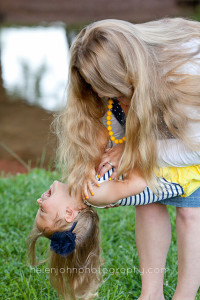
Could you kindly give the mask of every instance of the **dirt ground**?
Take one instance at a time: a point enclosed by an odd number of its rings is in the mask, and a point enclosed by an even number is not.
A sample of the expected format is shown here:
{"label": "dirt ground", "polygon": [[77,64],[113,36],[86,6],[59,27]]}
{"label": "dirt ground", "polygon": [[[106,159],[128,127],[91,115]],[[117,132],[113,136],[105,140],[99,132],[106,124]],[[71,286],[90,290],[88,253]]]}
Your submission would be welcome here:
{"label": "dirt ground", "polygon": [[49,167],[53,168],[53,163],[55,158],[56,138],[50,130],[50,125],[53,118],[52,113],[49,113],[38,107],[34,106],[30,106],[20,101],[11,102],[7,100],[5,101],[0,101],[0,175],[3,171],[4,174],[10,173],[15,174],[19,172],[28,172],[27,164],[30,167],[43,167],[47,168]]}

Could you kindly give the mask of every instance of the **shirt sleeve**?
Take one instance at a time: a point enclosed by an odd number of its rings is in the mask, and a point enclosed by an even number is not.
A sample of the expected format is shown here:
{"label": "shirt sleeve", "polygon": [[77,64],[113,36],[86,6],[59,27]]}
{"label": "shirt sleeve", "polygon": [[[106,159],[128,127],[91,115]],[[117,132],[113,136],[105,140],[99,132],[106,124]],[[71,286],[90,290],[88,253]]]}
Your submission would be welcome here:
{"label": "shirt sleeve", "polygon": [[159,167],[171,167],[169,166],[178,167],[185,167],[193,165],[197,165],[200,164],[200,151],[193,151],[191,150],[179,140],[175,139],[170,139],[168,140],[158,140],[157,145],[158,163]]}
{"label": "shirt sleeve", "polygon": [[157,153],[158,165],[161,167],[173,166],[176,167],[183,167],[200,164],[200,121],[194,121],[196,120],[200,120],[200,108],[198,107],[185,105],[184,107],[185,115],[191,118],[188,122],[187,128],[185,133],[187,137],[191,139],[198,146],[197,150],[192,150],[179,139],[165,139],[157,141]]}

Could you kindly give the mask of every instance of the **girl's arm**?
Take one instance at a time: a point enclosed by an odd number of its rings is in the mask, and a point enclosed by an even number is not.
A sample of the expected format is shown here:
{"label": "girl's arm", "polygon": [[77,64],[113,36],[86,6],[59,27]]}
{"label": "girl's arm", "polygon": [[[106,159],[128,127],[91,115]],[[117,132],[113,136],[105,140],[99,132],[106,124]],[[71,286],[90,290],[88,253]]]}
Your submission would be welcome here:
{"label": "girl's arm", "polygon": [[94,195],[92,196],[90,195],[88,199],[87,198],[88,202],[96,206],[102,206],[111,204],[116,202],[121,199],[125,198],[131,195],[136,195],[140,193],[144,190],[147,185],[145,181],[141,175],[138,170],[134,170],[124,181],[116,181],[118,180],[107,181],[103,182],[99,187],[94,186],[93,191]]}

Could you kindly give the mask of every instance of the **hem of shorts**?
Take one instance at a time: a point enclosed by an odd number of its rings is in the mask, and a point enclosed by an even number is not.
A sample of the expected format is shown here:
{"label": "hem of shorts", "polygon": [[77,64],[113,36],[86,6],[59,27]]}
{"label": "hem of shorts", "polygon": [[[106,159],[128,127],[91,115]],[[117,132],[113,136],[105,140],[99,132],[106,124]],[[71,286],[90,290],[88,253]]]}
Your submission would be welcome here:
{"label": "hem of shorts", "polygon": [[164,201],[159,201],[161,204],[173,206],[180,207],[200,207],[200,203],[190,202],[192,201],[188,202],[190,201],[186,202],[184,200],[184,204],[181,200],[181,203],[176,202],[176,203],[172,201],[173,202],[162,200]]}

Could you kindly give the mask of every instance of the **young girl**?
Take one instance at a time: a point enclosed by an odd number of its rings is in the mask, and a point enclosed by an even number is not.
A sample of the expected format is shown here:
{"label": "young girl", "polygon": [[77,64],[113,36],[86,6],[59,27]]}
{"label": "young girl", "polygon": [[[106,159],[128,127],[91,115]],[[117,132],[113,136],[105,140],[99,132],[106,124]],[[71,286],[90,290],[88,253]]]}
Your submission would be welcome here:
{"label": "young girl", "polygon": [[[93,299],[96,294],[99,285],[101,281],[100,271],[99,269],[102,263],[100,256],[99,223],[99,219],[95,210],[87,206],[82,200],[81,191],[75,194],[70,195],[68,191],[68,185],[55,181],[47,192],[42,195],[40,199],[37,200],[39,207],[36,217],[34,226],[28,240],[29,255],[31,259],[32,265],[36,264],[35,255],[35,243],[39,237],[44,236],[51,240],[50,265],[51,270],[57,270],[57,272],[50,272],[50,282],[57,292],[66,299]],[[108,199],[104,196],[112,193],[111,202],[119,200],[124,195],[133,194],[145,188],[145,181],[135,173],[134,177],[138,186],[131,186],[129,180],[125,183],[105,182],[100,188],[96,188],[95,194],[92,199],[101,204],[107,204]],[[108,194],[108,186],[110,186]]]}
{"label": "young girl", "polygon": [[[43,236],[50,239],[51,250],[49,259],[50,265],[50,270],[54,270],[50,275],[50,282],[57,292],[66,299],[73,299],[77,298],[84,299],[93,299],[101,282],[100,268],[103,262],[100,256],[99,219],[95,210],[89,206],[104,207],[123,205],[143,205],[178,196],[190,192],[195,188],[188,182],[184,183],[185,190],[177,183],[173,183],[169,181],[160,179],[160,190],[157,190],[157,196],[146,186],[146,182],[136,169],[123,181],[108,181],[114,170],[110,170],[103,177],[98,179],[99,187],[93,186],[88,197],[88,201],[82,201],[82,194],[80,190],[75,194],[70,195],[66,184],[56,181],[51,186],[49,190],[41,195],[41,198],[37,200],[39,207],[36,217],[34,226],[28,240],[29,256],[33,265],[36,265],[35,252],[35,245],[38,238]],[[190,168],[182,168],[185,170],[179,170],[180,168],[175,170],[177,175],[181,172],[191,172]],[[169,167],[168,172],[162,171],[166,175],[171,176],[171,171]],[[182,176],[178,176],[179,180]]]}

